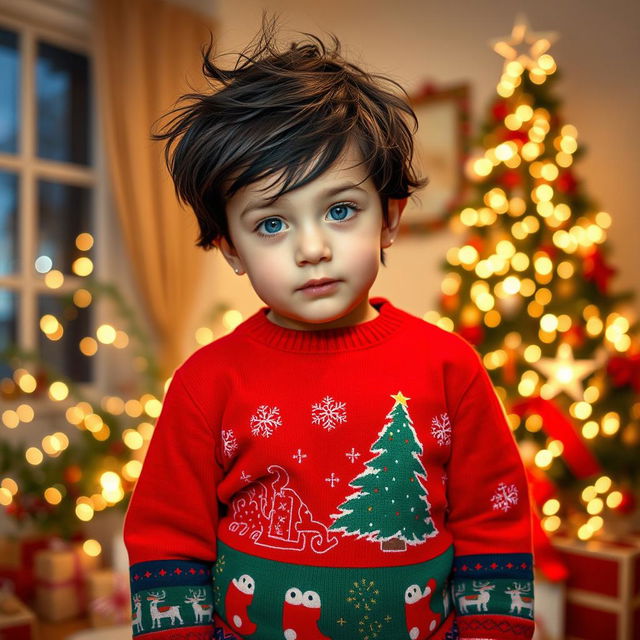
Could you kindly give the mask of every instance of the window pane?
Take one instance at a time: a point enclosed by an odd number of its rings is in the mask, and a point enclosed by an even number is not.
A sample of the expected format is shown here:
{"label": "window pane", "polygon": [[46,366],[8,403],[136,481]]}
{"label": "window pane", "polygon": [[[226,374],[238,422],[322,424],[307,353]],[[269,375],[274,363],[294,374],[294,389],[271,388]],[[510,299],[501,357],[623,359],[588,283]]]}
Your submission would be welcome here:
{"label": "window pane", "polygon": [[37,154],[42,158],[88,165],[91,157],[90,140],[90,121],[89,66],[88,57],[41,42],[38,46],[38,55],[36,73],[37,111]]}
{"label": "window pane", "polygon": [[[0,288],[0,354],[17,343],[17,293]],[[0,376],[6,375],[9,370],[7,364],[0,357]]]}
{"label": "window pane", "polygon": [[[52,267],[68,274],[74,273],[71,266],[75,260],[82,256],[92,258],[93,250],[82,251],[76,247],[76,239],[79,234],[86,233],[93,235],[90,211],[91,189],[42,180],[38,183],[38,224],[39,232],[36,259],[46,260],[48,257],[52,262]],[[89,275],[85,271],[77,275]]]}
{"label": "window pane", "polygon": [[19,123],[19,110],[18,106],[19,94],[19,64],[18,37],[16,33],[0,28],[0,85],[1,89],[0,94],[0,152],[17,153],[17,143]]}
{"label": "window pane", "polygon": [[38,309],[39,319],[46,314],[52,314],[63,327],[62,336],[56,340],[52,340],[39,329],[39,353],[41,358],[57,371],[76,382],[90,382],[92,375],[92,364],[91,357],[83,355],[79,348],[80,340],[89,335],[92,315],[91,307],[80,308],[60,297],[52,295],[38,295]]}
{"label": "window pane", "polygon": [[19,254],[17,222],[18,198],[18,178],[16,174],[0,170],[0,275],[6,275],[18,271]]}

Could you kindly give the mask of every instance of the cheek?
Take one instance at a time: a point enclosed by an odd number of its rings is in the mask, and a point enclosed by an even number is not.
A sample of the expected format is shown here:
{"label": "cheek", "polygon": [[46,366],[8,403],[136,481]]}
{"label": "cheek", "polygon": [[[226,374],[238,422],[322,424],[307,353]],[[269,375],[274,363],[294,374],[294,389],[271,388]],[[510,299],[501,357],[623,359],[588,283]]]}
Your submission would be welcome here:
{"label": "cheek", "polygon": [[272,286],[283,279],[283,264],[282,256],[275,253],[263,253],[257,252],[247,265],[249,277],[255,288]]}
{"label": "cheek", "polygon": [[345,255],[347,255],[349,261],[354,268],[367,272],[378,268],[380,260],[380,243],[377,237],[371,238],[361,238],[358,242],[350,243]]}

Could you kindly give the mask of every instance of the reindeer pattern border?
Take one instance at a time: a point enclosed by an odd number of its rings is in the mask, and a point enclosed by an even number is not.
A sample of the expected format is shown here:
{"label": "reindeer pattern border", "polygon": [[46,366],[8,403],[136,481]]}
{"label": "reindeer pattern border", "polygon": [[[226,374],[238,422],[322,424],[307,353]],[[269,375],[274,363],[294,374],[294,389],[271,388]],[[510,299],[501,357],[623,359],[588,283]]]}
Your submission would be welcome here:
{"label": "reindeer pattern border", "polygon": [[164,631],[170,629],[182,629],[195,626],[208,626],[212,624],[214,611],[212,587],[198,585],[194,587],[186,585],[181,586],[142,590],[132,594],[132,609],[133,613],[131,622],[133,637],[156,631]]}

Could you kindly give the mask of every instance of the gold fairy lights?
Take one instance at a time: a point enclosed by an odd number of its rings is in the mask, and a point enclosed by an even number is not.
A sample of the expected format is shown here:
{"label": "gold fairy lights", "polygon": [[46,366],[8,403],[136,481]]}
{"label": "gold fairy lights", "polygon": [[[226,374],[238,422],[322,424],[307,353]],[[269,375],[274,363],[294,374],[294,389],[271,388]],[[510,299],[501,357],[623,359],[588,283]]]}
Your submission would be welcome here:
{"label": "gold fairy lights", "polygon": [[[123,479],[134,483],[140,475],[143,463],[138,459],[131,459],[118,470],[103,471],[97,479],[102,491],[91,496],[81,496],[76,500],[75,514],[79,520],[90,521],[96,513],[124,499]],[[153,395],[146,393],[138,399],[125,400],[116,396],[105,396],[101,402],[102,409],[115,415],[125,413],[132,418],[145,416],[151,421],[160,415],[163,403]],[[65,412],[66,420],[80,430],[89,431],[97,440],[106,440],[111,433],[108,427],[88,402],[79,402],[68,407]],[[24,455],[29,465],[38,466],[48,457],[58,457],[70,444],[69,436],[60,431],[43,437],[40,445],[27,448]],[[126,429],[122,435],[123,442],[133,452],[139,450],[151,439],[154,427],[150,421],[143,420],[134,428]],[[14,409],[5,410],[2,415],[2,423],[8,428],[17,428],[21,422],[31,422],[35,416],[33,406],[23,402]],[[14,478],[6,477],[0,480],[0,505],[9,506],[20,489]],[[51,505],[60,504],[67,494],[66,487],[61,483],[43,488],[42,496]],[[34,376],[24,369],[17,369],[14,373],[15,381],[23,391],[31,393],[36,390],[37,384]],[[50,400],[61,402],[68,398],[69,390],[66,384],[60,381],[49,384],[48,393]]]}
{"label": "gold fairy lights", "polygon": [[[134,482],[140,476],[142,461],[134,457],[117,469],[115,458],[108,464],[113,468],[102,472],[97,480],[102,491],[90,496],[80,496],[76,501],[75,516],[84,521],[91,520],[95,512],[117,503],[124,498],[123,481]],[[145,394],[138,399],[125,400],[116,396],[105,396],[101,402],[102,411],[142,419],[135,428],[126,429],[122,435],[123,442],[133,452],[139,451],[152,437],[154,426],[151,421],[160,416],[162,401],[151,394]],[[112,432],[102,418],[88,402],[79,402],[66,407],[65,414],[67,421],[79,429],[92,434],[97,440],[105,441]],[[84,355],[95,355],[100,344],[123,348],[129,344],[128,334],[105,322],[97,328],[95,337],[87,336],[80,341],[79,348]],[[44,436],[39,446],[28,447],[24,454],[28,464],[35,466],[42,464],[46,457],[58,457],[69,445],[69,437],[62,431]],[[24,368],[17,368],[11,378],[3,378],[0,382],[3,390],[12,393],[16,387],[24,394],[33,394],[39,386],[36,377]],[[35,414],[34,406],[23,402],[15,408],[3,411],[0,417],[5,428],[16,429],[20,424],[33,421]],[[44,284],[51,289],[60,288],[64,283],[63,273],[53,269],[53,261],[47,256],[39,256],[35,262],[35,269],[44,276]],[[49,340],[59,340],[64,334],[62,323],[54,314],[45,314],[40,319],[39,328]],[[13,477],[0,478],[0,505],[10,505],[20,488]],[[51,505],[61,504],[67,494],[66,485],[59,483],[43,488],[42,496]],[[68,401],[69,388],[63,381],[54,381],[48,385],[47,396],[54,402]],[[73,274],[84,277],[93,272],[93,263],[87,256],[80,256],[72,265]],[[73,302],[79,308],[89,307],[93,300],[92,293],[81,287],[73,292]],[[86,232],[76,236],[76,247],[81,251],[88,251],[93,245],[93,237]],[[243,320],[239,312],[230,311],[224,318],[225,326],[232,328]],[[98,555],[101,551],[99,543],[89,540],[85,544],[88,555]],[[170,379],[165,382],[164,391],[168,386]]]}

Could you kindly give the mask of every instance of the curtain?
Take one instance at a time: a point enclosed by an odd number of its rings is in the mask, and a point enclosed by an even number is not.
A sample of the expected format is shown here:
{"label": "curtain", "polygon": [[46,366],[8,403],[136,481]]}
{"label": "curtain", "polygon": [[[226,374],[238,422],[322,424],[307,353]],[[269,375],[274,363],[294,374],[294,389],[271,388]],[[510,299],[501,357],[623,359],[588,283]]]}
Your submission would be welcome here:
{"label": "curtain", "polygon": [[201,72],[201,46],[210,40],[208,30],[216,31],[210,18],[163,0],[94,0],[93,21],[96,51],[95,66],[99,114],[106,151],[108,171],[123,238],[143,307],[158,344],[158,361],[162,375],[167,378],[184,358],[183,345],[190,315],[204,270],[205,251],[195,246],[198,231],[195,217],[189,208],[178,205],[171,178],[164,164],[162,141],[150,141],[151,124],[170,109],[180,95],[207,87]]}

